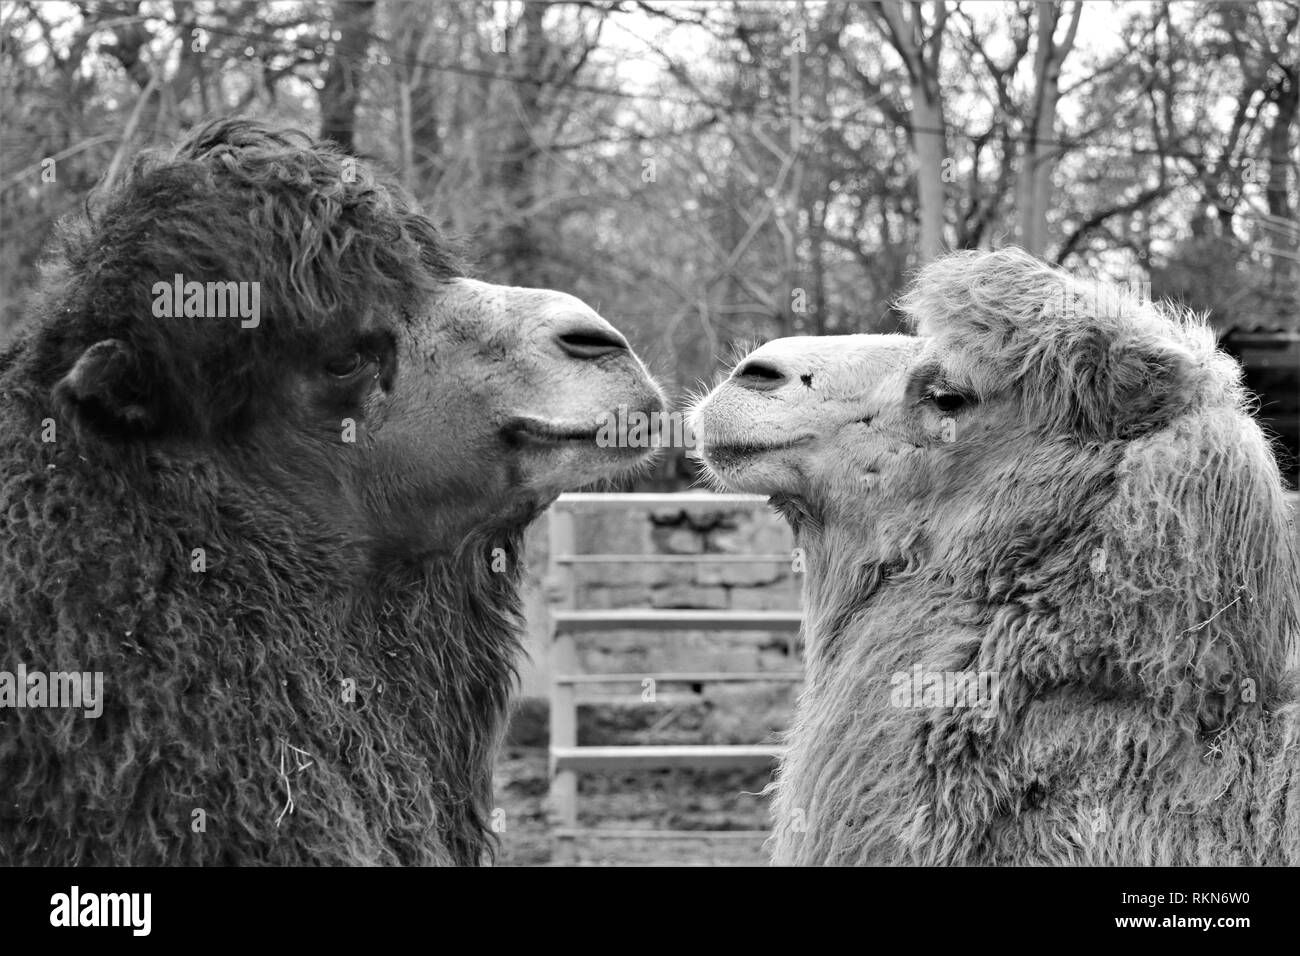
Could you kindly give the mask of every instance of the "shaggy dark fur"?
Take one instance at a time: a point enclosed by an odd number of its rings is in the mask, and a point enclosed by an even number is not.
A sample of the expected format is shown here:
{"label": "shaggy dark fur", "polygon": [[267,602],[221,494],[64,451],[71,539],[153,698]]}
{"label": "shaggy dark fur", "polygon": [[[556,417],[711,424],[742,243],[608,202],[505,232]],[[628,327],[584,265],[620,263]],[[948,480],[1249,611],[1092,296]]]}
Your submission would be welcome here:
{"label": "shaggy dark fur", "polygon": [[[87,720],[77,710],[0,708],[0,864],[473,864],[489,856],[490,763],[512,680],[519,607],[515,591],[519,532],[546,502],[529,500],[435,560],[374,560],[349,528],[303,506],[303,477],[322,467],[319,448],[257,432],[254,425],[275,413],[296,358],[353,334],[357,317],[380,308],[407,315],[414,300],[460,270],[430,222],[362,166],[350,173],[341,154],[293,135],[230,121],[201,128],[172,153],[146,154],[103,208],[70,228],[25,335],[0,358],[0,669],[103,671],[106,684],[103,717]],[[255,337],[231,334],[232,320],[150,321],[151,281],[176,273],[199,279],[236,276],[261,282],[262,322]],[[88,348],[109,339],[130,347],[103,359],[116,392],[79,394],[68,372]],[[492,573],[485,558],[497,546],[507,554],[506,573]],[[206,573],[191,570],[194,548],[206,550]],[[356,702],[345,701],[346,681],[355,681]],[[52,420],[58,440],[41,440]]]}

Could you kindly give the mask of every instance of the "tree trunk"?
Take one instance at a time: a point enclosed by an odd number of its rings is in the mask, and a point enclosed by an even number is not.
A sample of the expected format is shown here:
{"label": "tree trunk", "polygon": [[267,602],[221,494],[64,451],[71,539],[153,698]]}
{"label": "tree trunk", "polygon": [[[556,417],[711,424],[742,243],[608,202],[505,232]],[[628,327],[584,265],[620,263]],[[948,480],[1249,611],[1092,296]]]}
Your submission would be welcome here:
{"label": "tree trunk", "polygon": [[[506,280],[514,285],[533,286],[545,285],[545,269],[532,218],[535,201],[535,167],[540,151],[533,137],[532,126],[538,122],[542,87],[537,83],[518,83],[513,90],[518,106],[512,111],[504,142],[504,157],[499,168],[499,175],[506,197],[508,220],[501,230],[499,249]],[[541,80],[547,56],[548,39],[541,28],[547,6],[539,3],[525,3],[513,33],[512,55],[504,62],[517,61],[519,75]]]}
{"label": "tree trunk", "polygon": [[914,88],[912,109],[913,137],[918,169],[918,198],[920,214],[919,256],[923,263],[940,255],[944,250],[944,231],[946,196],[945,184],[942,175],[943,163],[948,154],[946,143],[944,115],[939,97],[919,88]]}
{"label": "tree trunk", "polygon": [[1047,243],[1047,213],[1052,197],[1052,176],[1060,151],[1054,141],[1058,105],[1060,94],[1059,83],[1061,67],[1074,43],[1083,4],[1075,2],[1066,36],[1058,46],[1054,38],[1061,10],[1053,3],[1040,0],[1036,5],[1038,17],[1034,72],[1035,84],[1033,105],[1025,125],[1026,140],[1023,147],[1017,194],[1019,243],[1028,251],[1039,256],[1045,255]]}
{"label": "tree trunk", "polygon": [[398,102],[397,107],[397,119],[400,153],[400,175],[403,186],[408,190],[413,191],[416,177],[414,167],[411,109],[411,80],[399,76],[397,83]]}
{"label": "tree trunk", "polygon": [[360,65],[366,57],[375,7],[375,0],[337,0],[333,12],[333,29],[341,35],[334,48],[319,95],[321,114],[321,138],[333,140],[350,153],[354,151],[355,117],[360,95]]}
{"label": "tree trunk", "polygon": [[911,137],[917,161],[917,193],[919,226],[918,259],[922,264],[943,253],[946,188],[942,175],[944,160],[948,158],[945,121],[939,77],[944,28],[948,13],[944,0],[934,0],[934,25],[925,37],[920,3],[915,3],[910,16],[900,0],[886,0],[871,10],[886,26],[887,38],[904,63],[908,77],[912,102],[910,116]]}
{"label": "tree trunk", "polygon": [[1300,227],[1296,222],[1296,210],[1292,207],[1288,182],[1294,155],[1291,146],[1293,128],[1300,113],[1300,67],[1292,66],[1285,70],[1276,90],[1275,106],[1277,111],[1268,132],[1268,177],[1266,195],[1269,213],[1275,226],[1272,230],[1271,280],[1275,289],[1295,295],[1297,284],[1297,257],[1300,252]]}

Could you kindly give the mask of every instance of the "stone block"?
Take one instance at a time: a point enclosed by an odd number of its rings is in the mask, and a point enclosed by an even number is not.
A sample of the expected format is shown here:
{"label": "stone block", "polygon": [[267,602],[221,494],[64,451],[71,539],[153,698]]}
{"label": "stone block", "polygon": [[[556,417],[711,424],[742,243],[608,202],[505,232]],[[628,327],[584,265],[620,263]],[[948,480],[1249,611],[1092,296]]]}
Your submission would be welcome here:
{"label": "stone block", "polygon": [[728,608],[727,591],[721,587],[704,587],[676,584],[653,589],[651,593],[651,607],[663,609],[694,609],[720,610]]}
{"label": "stone block", "polygon": [[732,587],[728,589],[729,606],[736,610],[794,610],[800,607],[799,593],[790,582],[786,581],[778,584],[764,586],[744,587]]}
{"label": "stone block", "polygon": [[662,553],[675,554],[695,554],[702,553],[705,549],[705,540],[703,534],[687,528],[655,528],[653,534],[656,550]]}

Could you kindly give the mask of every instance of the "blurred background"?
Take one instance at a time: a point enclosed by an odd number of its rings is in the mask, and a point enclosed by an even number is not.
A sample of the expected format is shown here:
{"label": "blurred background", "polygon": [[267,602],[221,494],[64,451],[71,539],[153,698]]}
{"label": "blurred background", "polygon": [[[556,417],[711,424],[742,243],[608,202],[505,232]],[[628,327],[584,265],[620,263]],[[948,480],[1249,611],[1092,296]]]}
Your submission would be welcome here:
{"label": "blurred background", "polygon": [[[0,343],[14,332],[55,224],[143,146],[167,143],[205,117],[237,114],[300,127],[384,166],[447,232],[464,240],[485,280],[566,290],[587,300],[623,331],[678,400],[712,381],[740,351],[772,336],[897,330],[893,301],[914,269],[944,250],[1018,244],[1077,273],[1140,288],[1209,314],[1223,346],[1238,357],[1293,483],[1300,424],[1300,3],[1089,2],[557,2],[0,2]],[[760,862],[771,760],[761,752],[785,725],[800,674],[797,632],[800,577],[790,563],[790,532],[759,503],[694,502],[677,495],[615,506],[570,503],[530,529],[525,597],[530,658],[496,784],[503,862]],[[693,484],[694,466],[678,446],[634,490],[677,493]],[[573,610],[606,621],[568,642],[554,623]],[[590,764],[604,747],[600,771],[557,765],[557,740]],[[561,836],[566,826],[603,837],[584,848]]]}
{"label": "blurred background", "polygon": [[[778,335],[894,330],[892,303],[913,268],[942,250],[1015,243],[1073,270],[1136,285],[1209,313],[1226,346],[1245,361],[1265,422],[1282,436],[1295,475],[1300,317],[1300,4],[1295,2],[963,3],[367,2],[2,2],[0,6],[0,231],[0,337],[21,321],[23,297],[56,220],[82,203],[96,182],[140,146],[167,142],[205,116],[239,114],[297,126],[330,138],[390,169],[449,232],[465,238],[485,279],[568,290],[588,300],[619,327],[678,394],[711,380],[739,348]],[[689,484],[692,467],[677,450],[642,486],[668,490]]]}

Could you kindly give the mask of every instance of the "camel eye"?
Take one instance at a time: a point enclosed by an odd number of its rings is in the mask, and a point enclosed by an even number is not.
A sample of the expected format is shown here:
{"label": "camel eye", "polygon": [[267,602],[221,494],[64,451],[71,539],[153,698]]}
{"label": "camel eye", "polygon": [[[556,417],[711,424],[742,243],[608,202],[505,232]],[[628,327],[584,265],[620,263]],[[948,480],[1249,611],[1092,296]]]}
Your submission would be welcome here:
{"label": "camel eye", "polygon": [[329,374],[338,378],[350,378],[362,370],[368,363],[369,357],[360,351],[356,351],[338,359],[333,360],[326,365],[326,369]]}
{"label": "camel eye", "polygon": [[931,399],[937,408],[942,412],[953,412],[968,404],[967,398],[963,395],[955,392],[945,391],[939,391],[931,394]]}

